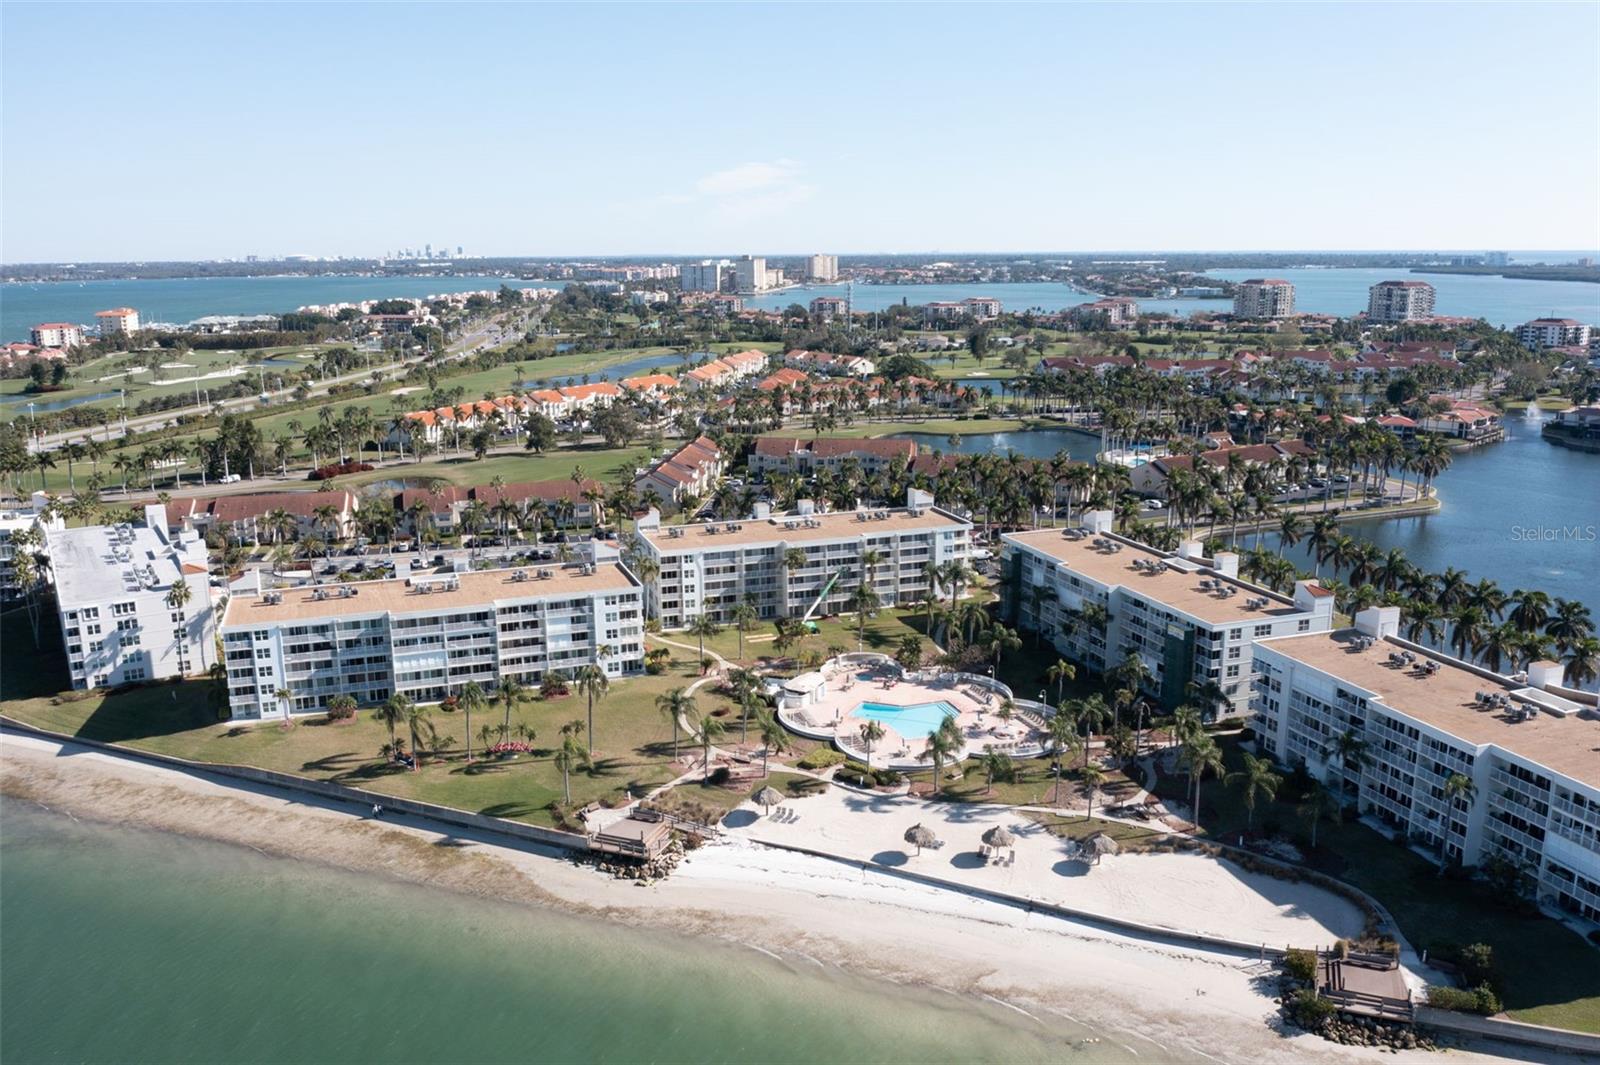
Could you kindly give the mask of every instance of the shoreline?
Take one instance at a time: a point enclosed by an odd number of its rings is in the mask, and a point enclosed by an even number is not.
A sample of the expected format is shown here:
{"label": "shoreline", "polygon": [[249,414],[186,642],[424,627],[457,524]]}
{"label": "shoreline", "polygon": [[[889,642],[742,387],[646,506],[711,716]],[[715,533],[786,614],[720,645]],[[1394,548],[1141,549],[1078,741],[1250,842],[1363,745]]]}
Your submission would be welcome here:
{"label": "shoreline", "polygon": [[[179,834],[483,898],[538,905],[633,927],[650,927],[681,935],[710,936],[769,955],[826,961],[864,977],[994,1002],[1025,1013],[1053,1013],[1106,1034],[1108,1042],[1134,1041],[1148,1056],[1151,1042],[1171,1060],[1347,1061],[1375,1054],[1275,1027],[1276,1002],[1256,986],[1264,967],[1218,952],[1168,947],[935,889],[880,880],[812,858],[776,852],[745,840],[715,844],[693,851],[672,877],[646,889],[612,878],[550,850],[468,831],[450,831],[415,818],[377,823],[342,804],[289,795],[268,787],[237,786],[80,747],[7,733],[0,740],[0,795],[76,817]],[[929,943],[937,943],[938,966],[929,965]]]}

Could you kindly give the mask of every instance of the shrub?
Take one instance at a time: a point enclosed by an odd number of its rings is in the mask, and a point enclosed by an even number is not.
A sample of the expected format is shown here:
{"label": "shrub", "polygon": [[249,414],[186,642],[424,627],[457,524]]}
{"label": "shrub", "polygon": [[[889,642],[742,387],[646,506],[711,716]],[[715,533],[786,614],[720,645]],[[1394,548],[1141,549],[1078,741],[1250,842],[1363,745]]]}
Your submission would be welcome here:
{"label": "shrub", "polygon": [[718,766],[711,772],[707,778],[706,783],[716,786],[720,786],[726,784],[731,774],[728,766]]}
{"label": "shrub", "polygon": [[1313,989],[1303,988],[1296,992],[1285,1006],[1286,1013],[1298,1026],[1311,1031],[1320,1030],[1334,1014],[1336,1008],[1333,1003],[1319,995]]}
{"label": "shrub", "polygon": [[1486,985],[1481,985],[1473,989],[1467,989],[1430,985],[1427,989],[1427,1000],[1429,1005],[1437,1008],[1461,1012],[1476,1013],[1487,1016],[1500,1012],[1503,1005],[1493,990]]}
{"label": "shrub", "polygon": [[1313,951],[1302,949],[1290,949],[1286,954],[1283,962],[1286,973],[1293,979],[1304,984],[1310,984],[1315,981],[1317,970],[1317,956]]}
{"label": "shrub", "polygon": [[1347,940],[1341,938],[1335,941],[1334,948],[1334,952],[1338,958],[1343,959],[1348,958],[1349,952],[1349,944]]}
{"label": "shrub", "polygon": [[1469,944],[1461,949],[1454,961],[1461,969],[1463,980],[1468,986],[1477,987],[1482,985],[1493,986],[1497,983],[1493,950],[1490,945],[1480,942]]}
{"label": "shrub", "polygon": [[806,755],[796,763],[799,767],[812,770],[818,770],[837,765],[845,761],[845,754],[833,748],[819,748]]}
{"label": "shrub", "polygon": [[310,471],[307,479],[316,480],[325,480],[346,474],[371,471],[375,468],[372,464],[364,462],[348,462],[344,463],[332,464],[316,468]]}

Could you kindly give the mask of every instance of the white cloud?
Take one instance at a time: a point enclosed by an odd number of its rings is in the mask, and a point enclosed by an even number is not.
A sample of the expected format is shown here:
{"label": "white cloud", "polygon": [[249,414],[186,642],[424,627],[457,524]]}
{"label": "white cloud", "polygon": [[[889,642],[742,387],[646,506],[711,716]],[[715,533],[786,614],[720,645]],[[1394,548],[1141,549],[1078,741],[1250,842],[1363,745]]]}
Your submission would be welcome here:
{"label": "white cloud", "polygon": [[751,162],[709,174],[695,182],[697,191],[706,196],[728,196],[768,190],[794,185],[797,181],[797,165],[789,160],[779,160],[775,162]]}

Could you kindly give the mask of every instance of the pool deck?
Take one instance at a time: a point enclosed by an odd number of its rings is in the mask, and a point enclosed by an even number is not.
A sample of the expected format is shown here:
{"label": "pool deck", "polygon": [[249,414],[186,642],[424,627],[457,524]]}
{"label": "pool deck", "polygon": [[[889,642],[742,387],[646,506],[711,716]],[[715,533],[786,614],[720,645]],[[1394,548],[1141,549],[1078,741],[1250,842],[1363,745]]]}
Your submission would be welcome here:
{"label": "pool deck", "polygon": [[[784,711],[781,717],[794,730],[816,738],[828,738],[853,758],[867,759],[859,727],[867,720],[856,713],[864,702],[899,707],[944,701],[954,708],[963,744],[950,761],[976,756],[992,748],[1023,758],[1039,754],[1039,736],[1035,727],[1018,716],[1006,723],[997,714],[1004,697],[953,674],[901,676],[897,668],[871,668],[848,662],[824,669],[825,694],[807,706]],[[923,755],[927,736],[903,735],[890,724],[881,722],[886,734],[872,745],[870,764],[877,768],[914,769],[932,764]]]}

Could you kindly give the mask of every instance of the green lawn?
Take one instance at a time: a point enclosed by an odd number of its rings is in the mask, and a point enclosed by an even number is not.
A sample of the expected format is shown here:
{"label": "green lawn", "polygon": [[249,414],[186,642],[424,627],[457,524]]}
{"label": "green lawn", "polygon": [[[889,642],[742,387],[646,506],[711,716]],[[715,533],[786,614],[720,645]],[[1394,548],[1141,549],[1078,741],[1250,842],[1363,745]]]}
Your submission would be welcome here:
{"label": "green lawn", "polygon": [[[1311,867],[1355,884],[1376,898],[1392,913],[1412,946],[1438,953],[1452,946],[1481,941],[1492,945],[1502,980],[1502,997],[1508,1013],[1519,1020],[1600,1033],[1600,953],[1561,924],[1540,916],[1526,916],[1503,905],[1485,884],[1441,878],[1435,864],[1360,823],[1320,825],[1317,850],[1309,850],[1309,829],[1289,803],[1273,801],[1258,806],[1254,824],[1297,835]],[[1202,786],[1202,835],[1223,840],[1234,838],[1245,826],[1246,816],[1239,792],[1208,779]],[[1165,778],[1157,793],[1178,796],[1187,778]],[[1236,740],[1222,739],[1230,771],[1241,763]]]}
{"label": "green lawn", "polygon": [[1043,826],[1052,834],[1060,838],[1081,839],[1101,831],[1123,845],[1136,844],[1140,841],[1154,837],[1156,833],[1151,830],[1096,818],[1090,818],[1043,813],[1028,813],[1028,819]]}
{"label": "green lawn", "polygon": [[[585,475],[609,484],[614,484],[622,472],[648,465],[652,455],[648,447],[643,446],[615,449],[587,445],[580,447],[565,447],[539,455],[529,452],[491,454],[479,461],[468,455],[383,466],[370,472],[337,478],[337,487],[353,489],[377,481],[405,478],[435,478],[463,486],[487,484],[499,475],[508,483],[567,478],[578,468]],[[326,486],[305,482],[304,487],[311,489]]]}
{"label": "green lawn", "polygon": [[[817,620],[818,633],[806,636],[780,656],[773,643],[773,626],[771,622],[759,622],[746,634],[743,660],[739,658],[739,634],[732,625],[724,626],[719,634],[704,641],[707,652],[715,651],[730,660],[753,664],[764,658],[799,656],[813,650],[826,656],[829,647],[837,647],[852,652],[858,650],[856,615],[845,614],[837,617]],[[924,636],[925,613],[917,609],[884,608],[867,621],[862,649],[893,655],[905,635]],[[698,647],[698,639],[681,631],[662,634],[675,642]],[[924,652],[932,652],[933,646],[924,639]]]}
{"label": "green lawn", "polygon": [[[0,685],[8,716],[52,731],[205,762],[246,765],[357,786],[380,792],[548,826],[558,823],[550,804],[562,799],[562,780],[552,761],[561,725],[586,717],[586,703],[577,693],[551,700],[529,699],[513,710],[512,724],[523,723],[536,730],[536,753],[505,761],[465,763],[464,741],[467,735],[465,714],[435,712],[431,721],[447,739],[441,757],[413,772],[385,765],[378,756],[387,731],[364,710],[351,724],[330,724],[316,718],[290,728],[218,722],[206,699],[208,683],[196,680],[138,688],[121,694],[50,695],[65,677],[58,646],[39,655],[35,670],[20,664],[34,658],[31,635],[13,614],[4,618],[4,675]],[[670,764],[672,728],[655,707],[655,696],[690,683],[695,672],[687,663],[675,662],[667,674],[615,681],[608,696],[595,707],[595,770],[571,775],[572,800],[576,806],[596,800],[612,804],[673,778],[683,769]],[[707,690],[695,695],[701,713],[731,708],[731,704]],[[474,716],[472,731],[503,716],[498,705],[485,716]]]}

